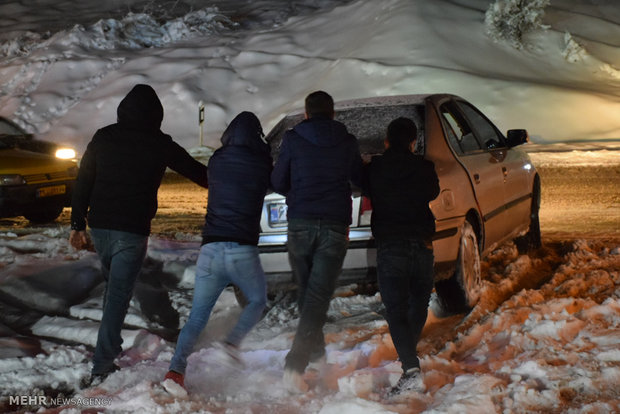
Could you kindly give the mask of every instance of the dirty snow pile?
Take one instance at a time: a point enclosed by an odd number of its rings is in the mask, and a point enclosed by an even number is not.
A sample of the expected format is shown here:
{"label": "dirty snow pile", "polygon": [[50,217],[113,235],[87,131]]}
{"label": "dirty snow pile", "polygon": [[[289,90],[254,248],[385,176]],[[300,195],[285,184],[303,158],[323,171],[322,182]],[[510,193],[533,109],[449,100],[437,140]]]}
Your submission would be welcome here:
{"label": "dirty snow pile", "polygon": [[[430,313],[419,348],[426,392],[388,400],[383,392],[399,378],[400,366],[385,322],[379,293],[360,294],[358,285],[341,286],[332,302],[326,327],[327,363],[316,371],[308,370],[305,376],[312,388],[307,395],[289,395],[281,383],[284,359],[292,341],[298,317],[292,293],[285,291],[270,299],[268,312],[242,345],[245,368],[232,368],[224,364],[211,344],[223,337],[241,311],[231,290],[222,295],[195,353],[191,355],[186,380],[189,396],[169,394],[159,386],[174,351],[173,334],[185,321],[190,305],[195,261],[199,242],[166,240],[151,237],[145,276],[140,278],[124,332],[124,351],[119,361],[122,370],[111,375],[99,388],[80,389],[80,380],[87,376],[100,310],[101,279],[95,253],[75,252],[66,242],[67,229],[41,229],[28,234],[0,233],[0,293],[3,298],[3,322],[12,317],[12,327],[21,324],[21,332],[34,335],[3,335],[0,364],[1,406],[7,409],[44,408],[57,403],[68,413],[93,406],[113,412],[272,412],[276,413],[501,412],[535,412],[611,413],[620,410],[620,245],[582,241],[546,246],[531,255],[520,255],[511,243],[492,253],[483,263],[486,276],[482,301],[467,315],[438,318]],[[11,396],[44,396],[44,405],[10,405]]]}

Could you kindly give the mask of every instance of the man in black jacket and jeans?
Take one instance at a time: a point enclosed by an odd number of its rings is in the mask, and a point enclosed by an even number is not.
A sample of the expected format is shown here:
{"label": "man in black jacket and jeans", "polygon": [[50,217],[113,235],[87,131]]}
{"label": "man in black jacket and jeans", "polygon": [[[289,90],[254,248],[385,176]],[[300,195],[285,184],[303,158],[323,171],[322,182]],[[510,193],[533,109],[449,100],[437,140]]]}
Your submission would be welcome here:
{"label": "man in black jacket and jeans", "polygon": [[319,359],[325,354],[323,329],[329,304],[341,271],[348,244],[348,228],[351,223],[351,181],[360,187],[362,162],[356,137],[348,132],[344,124],[334,120],[334,102],[330,95],[322,91],[317,91],[308,95],[305,101],[306,119],[284,134],[278,159],[271,176],[273,189],[286,196],[288,208],[288,235],[287,243],[289,259],[298,288],[297,297],[300,320],[291,349],[286,357],[284,377],[285,385],[295,392],[306,391],[308,387],[302,376],[309,362]]}
{"label": "man in black jacket and jeans", "polygon": [[120,103],[117,110],[117,123],[105,127],[97,131],[88,145],[81,162],[72,202],[70,244],[78,250],[89,244],[85,229],[88,221],[95,247],[102,264],[106,286],[103,299],[103,312],[93,359],[93,365],[90,386],[100,382],[117,369],[114,360],[122,350],[121,330],[133,292],[135,282],[146,254],[151,222],[157,210],[157,192],[167,166],[203,187],[207,188],[207,168],[192,157],[168,135],[161,132],[160,127],[163,117],[163,107],[153,88],[147,85],[137,84]]}
{"label": "man in black jacket and jeans", "polygon": [[386,317],[392,338],[401,362],[403,373],[397,384],[390,391],[391,396],[409,390],[422,391],[424,387],[420,372],[420,366],[416,351],[417,344],[426,320],[429,300],[433,285],[433,264],[432,237],[435,231],[435,220],[428,203],[439,195],[438,179],[432,162],[413,152],[417,131],[415,123],[409,118],[397,118],[389,124],[385,143],[386,149],[383,155],[374,157],[365,169],[365,190],[372,203],[371,229],[377,245],[377,271],[380,293],[386,309]]}

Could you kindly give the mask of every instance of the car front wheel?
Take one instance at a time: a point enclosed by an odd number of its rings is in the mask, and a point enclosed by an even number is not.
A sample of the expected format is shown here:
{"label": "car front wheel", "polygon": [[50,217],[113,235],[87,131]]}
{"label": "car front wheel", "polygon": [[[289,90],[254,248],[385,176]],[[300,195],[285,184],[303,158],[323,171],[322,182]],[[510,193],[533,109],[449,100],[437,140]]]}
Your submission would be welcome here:
{"label": "car front wheel", "polygon": [[435,288],[437,297],[432,305],[433,310],[437,316],[446,316],[471,310],[479,300],[481,293],[481,271],[479,247],[476,233],[473,227],[469,221],[465,221],[461,232],[461,236],[456,268],[453,276],[448,279],[440,281],[435,284]]}
{"label": "car front wheel", "polygon": [[541,235],[539,214],[541,198],[541,194],[540,181],[538,177],[536,177],[533,188],[530,215],[530,225],[526,234],[515,239],[515,243],[520,254],[526,254],[531,251],[538,249],[542,246],[542,240]]}

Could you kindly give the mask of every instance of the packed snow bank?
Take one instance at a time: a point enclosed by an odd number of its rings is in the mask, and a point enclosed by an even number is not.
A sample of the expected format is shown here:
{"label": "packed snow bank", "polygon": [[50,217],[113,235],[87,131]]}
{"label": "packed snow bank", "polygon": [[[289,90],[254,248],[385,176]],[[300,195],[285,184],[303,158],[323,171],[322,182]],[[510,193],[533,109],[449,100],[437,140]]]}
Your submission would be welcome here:
{"label": "packed snow bank", "polygon": [[[501,129],[526,128],[536,142],[545,143],[579,139],[593,140],[620,139],[619,107],[620,73],[617,42],[611,34],[620,33],[620,18],[613,7],[584,1],[555,0],[544,12],[543,27],[528,33],[520,50],[486,36],[484,17],[490,2],[482,0],[447,2],[303,0],[294,2],[197,0],[172,3],[167,11],[132,1],[121,6],[102,2],[80,2],[79,8],[67,0],[43,0],[30,4],[3,3],[0,8],[3,18],[0,51],[4,57],[0,66],[0,112],[43,138],[75,145],[81,154],[96,129],[115,121],[117,104],[135,83],[151,83],[161,97],[166,113],[162,128],[188,149],[199,145],[198,103],[206,105],[205,144],[218,148],[220,134],[235,115],[244,110],[256,112],[267,130],[286,112],[301,105],[307,93],[322,88],[339,100],[371,96],[446,92],[461,95],[482,109]],[[83,11],[84,19],[73,8]]]}

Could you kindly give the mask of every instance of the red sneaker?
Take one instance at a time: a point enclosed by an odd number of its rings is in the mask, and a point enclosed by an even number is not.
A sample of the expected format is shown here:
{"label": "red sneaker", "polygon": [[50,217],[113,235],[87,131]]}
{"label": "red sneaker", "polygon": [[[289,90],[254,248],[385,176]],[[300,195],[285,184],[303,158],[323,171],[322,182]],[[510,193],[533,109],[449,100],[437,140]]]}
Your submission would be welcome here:
{"label": "red sneaker", "polygon": [[166,375],[165,376],[164,380],[169,379],[184,388],[184,375],[176,372],[174,371],[168,371]]}

